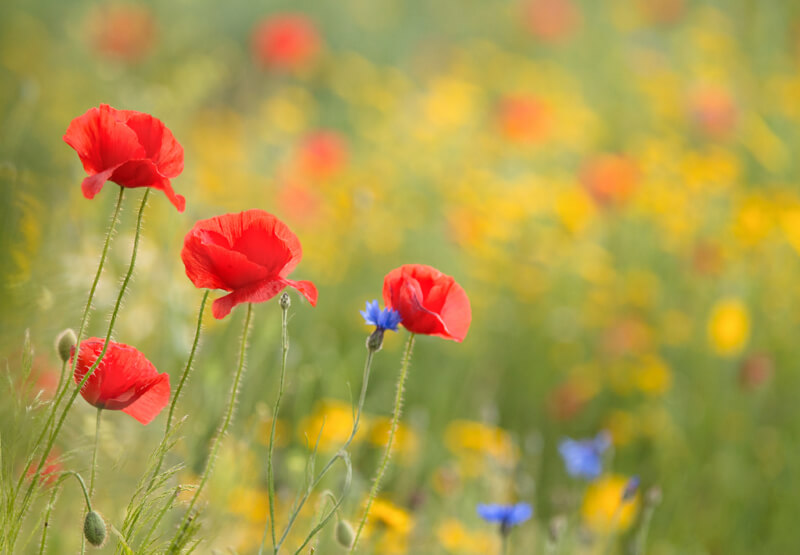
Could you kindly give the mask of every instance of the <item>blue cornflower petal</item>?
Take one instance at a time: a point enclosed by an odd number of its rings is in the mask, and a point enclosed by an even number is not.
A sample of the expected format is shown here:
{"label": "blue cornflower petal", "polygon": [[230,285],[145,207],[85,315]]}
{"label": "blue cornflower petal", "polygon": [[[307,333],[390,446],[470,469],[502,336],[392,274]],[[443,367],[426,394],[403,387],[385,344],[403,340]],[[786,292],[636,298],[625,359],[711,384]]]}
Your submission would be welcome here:
{"label": "blue cornflower petal", "polygon": [[499,523],[502,530],[506,531],[512,527],[528,520],[533,515],[533,509],[531,505],[527,503],[519,503],[515,505],[481,504],[477,505],[477,512],[480,517],[489,522]]}
{"label": "blue cornflower petal", "polygon": [[625,502],[632,500],[635,496],[639,488],[640,484],[640,477],[637,475],[635,475],[629,479],[623,491],[622,497],[622,501]]}
{"label": "blue cornflower petal", "polygon": [[533,513],[533,509],[531,505],[527,503],[519,503],[511,507],[507,520],[507,525],[517,525],[530,519]]}
{"label": "blue cornflower petal", "polygon": [[386,330],[397,331],[397,328],[402,319],[398,312],[390,308],[380,309],[377,299],[371,302],[366,302],[366,310],[360,312],[365,321],[369,325],[373,325],[382,330]]}
{"label": "blue cornflower petal", "polygon": [[602,454],[610,445],[610,440],[606,432],[602,432],[594,438],[579,441],[566,438],[560,442],[558,449],[564,461],[568,473],[572,476],[592,480],[598,478],[602,472]]}

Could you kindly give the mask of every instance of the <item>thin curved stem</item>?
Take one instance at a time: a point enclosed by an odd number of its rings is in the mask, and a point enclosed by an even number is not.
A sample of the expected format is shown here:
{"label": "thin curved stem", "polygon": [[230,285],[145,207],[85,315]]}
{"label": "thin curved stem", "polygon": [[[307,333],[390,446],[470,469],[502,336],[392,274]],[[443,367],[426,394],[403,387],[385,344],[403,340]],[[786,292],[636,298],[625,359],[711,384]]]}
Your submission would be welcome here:
{"label": "thin curved stem", "polygon": [[[110,320],[108,329],[102,350],[94,363],[74,390],[63,409],[56,425],[49,437],[47,444],[33,478],[25,493],[19,515],[17,526],[21,524],[22,516],[27,509],[33,489],[38,482],[38,476],[64,423],[68,412],[82,388],[94,372],[102,360],[107,350],[125,292],[132,276],[136,261],[141,233],[144,210],[146,206],[150,188],[146,188],[139,208],[131,257],[128,269],[121,286]],[[78,356],[73,356],[73,373],[77,363]],[[80,343],[76,343],[76,353],[79,352]],[[67,393],[66,387],[63,393]]]}
{"label": "thin curved stem", "polygon": [[93,451],[90,475],[89,495],[93,497],[96,472],[98,447],[99,441],[99,435],[101,415],[103,409],[99,408],[97,410],[95,436],[94,447]]}
{"label": "thin curved stem", "polygon": [[173,420],[174,411],[184,385],[188,377],[198,346],[201,333],[204,310],[211,290],[206,290],[204,294],[201,302],[196,325],[195,334],[190,354],[170,405],[166,426],[165,435],[170,431]]}
{"label": "thin curved stem", "polygon": [[[276,427],[280,404],[283,395],[285,384],[285,377],[289,346],[288,329],[288,311],[289,307],[288,303],[282,303],[282,351],[281,368],[279,380],[279,387],[276,400],[273,409],[270,438],[268,448],[268,458],[267,462],[268,484],[269,526],[271,534],[274,554],[279,550],[276,541],[274,511],[275,497],[274,472],[273,463],[274,441],[276,433]],[[263,551],[263,546],[266,534],[266,525],[264,532],[259,553]]]}
{"label": "thin curved stem", "polygon": [[[110,224],[104,241],[99,264],[87,298],[76,340],[76,349],[80,342],[86,326],[97,286],[102,273],[114,232],[118,222],[125,188],[121,187]],[[64,370],[67,363],[65,361],[62,370],[62,376],[46,422],[35,445],[40,445],[54,420],[57,409],[68,389],[69,380],[61,391],[61,383],[65,375]],[[18,492],[32,463],[32,457],[22,471],[16,490]],[[76,356],[71,367],[70,376],[74,375],[77,362]],[[41,465],[37,471],[41,469]]]}
{"label": "thin curved stem", "polygon": [[[205,308],[211,290],[206,290],[202,298],[198,315],[193,343],[191,349],[188,359],[172,399],[169,410],[162,444],[167,441],[174,417],[174,412],[179,398],[186,381],[187,381],[198,346],[201,333],[203,316]],[[150,492],[163,463],[167,451],[163,451],[154,469],[147,491]]]}
{"label": "thin curved stem", "polygon": [[389,463],[394,437],[398,424],[401,412],[403,399],[403,394],[414,343],[415,335],[411,332],[406,345],[402,361],[400,375],[397,384],[395,400],[388,441],[377,473],[368,497],[365,509],[358,526],[353,544],[350,551],[355,551],[360,536],[368,518],[371,506],[380,488],[381,483]]}
{"label": "thin curved stem", "polygon": [[301,498],[295,510],[290,517],[286,527],[278,543],[277,548],[282,546],[302,508],[312,492],[335,463],[341,457],[341,453],[347,450],[357,434],[365,400],[371,371],[371,367],[375,351],[367,348],[367,357],[365,363],[362,380],[362,385],[359,400],[354,418],[354,424],[350,435],[337,454],[332,457],[322,469],[315,479],[309,486],[304,494]]}
{"label": "thin curved stem", "polygon": [[252,303],[248,303],[237,370],[235,375],[227,408],[219,431],[214,439],[206,466],[198,485],[175,535],[167,551],[171,553],[176,551],[180,540],[188,524],[193,509],[209,477],[222,440],[232,419],[239,389],[239,385],[245,364],[245,358],[250,327],[252,310]]}

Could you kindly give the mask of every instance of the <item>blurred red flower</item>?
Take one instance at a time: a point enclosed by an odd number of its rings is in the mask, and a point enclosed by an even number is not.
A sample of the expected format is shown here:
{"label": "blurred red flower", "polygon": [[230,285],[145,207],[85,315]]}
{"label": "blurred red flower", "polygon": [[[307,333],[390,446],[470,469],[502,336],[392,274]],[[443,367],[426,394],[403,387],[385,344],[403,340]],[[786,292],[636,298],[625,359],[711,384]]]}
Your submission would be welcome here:
{"label": "blurred red flower", "polygon": [[696,88],[689,93],[689,113],[695,124],[704,134],[713,139],[724,139],[732,136],[738,120],[738,109],[735,101],[730,92],[722,86],[710,85],[704,85]]}
{"label": "blurred red flower", "polygon": [[100,5],[91,13],[88,30],[92,45],[97,52],[108,58],[115,59],[128,63],[135,63],[146,57],[154,45],[157,33],[156,21],[150,9],[143,5],[123,4]]}
{"label": "blurred red flower", "polygon": [[231,293],[214,301],[212,309],[214,317],[218,319],[224,318],[238,304],[249,302],[263,302],[275,296],[288,285],[296,289],[315,307],[317,299],[317,290],[311,281],[295,281],[286,277],[297,266],[303,254],[299,240],[286,225],[271,214],[255,209],[236,214],[226,214],[197,222],[186,236],[181,256],[189,279],[199,288],[223,289]]}
{"label": "blurred red flower", "polygon": [[529,0],[524,6],[526,24],[531,33],[543,42],[556,43],[569,38],[580,24],[581,20],[581,13],[578,7],[570,0]]}
{"label": "blurred red flower", "polygon": [[299,69],[308,65],[316,56],[320,49],[320,39],[316,26],[309,18],[302,14],[279,14],[265,19],[254,28],[252,39],[252,49],[254,57],[262,67],[286,70]]}
{"label": "blurred red flower", "polygon": [[[59,474],[63,469],[63,465],[61,463],[61,454],[57,447],[53,446],[51,453],[47,458],[39,474],[40,477],[46,486],[52,485],[58,478]],[[38,463],[32,462],[26,473],[27,479],[32,479],[35,474]]]}
{"label": "blurred red flower", "polygon": [[621,204],[631,196],[638,185],[639,177],[639,171],[635,163],[628,157],[619,155],[605,154],[591,159],[585,163],[580,174],[580,180],[597,203],[604,206]]}
{"label": "blurred red flower", "polygon": [[131,110],[117,110],[103,103],[99,108],[91,108],[83,115],[74,119],[70,124],[63,138],[78,154],[84,168],[89,175],[82,181],[82,190],[85,197],[91,200],[101,189],[107,180],[124,187],[152,187],[163,191],[180,212],[184,211],[185,201],[183,196],[175,194],[169,181],[183,171],[184,150],[166,126],[159,120],[151,115]]}
{"label": "blurred red flower", "polygon": [[[148,424],[168,404],[170,395],[169,375],[165,373],[159,374],[155,367],[136,349],[127,345],[111,341],[102,360],[81,389],[81,394],[86,401],[96,407],[108,410],[120,410],[131,416],[143,424]],[[100,355],[105,343],[105,339],[89,338],[81,343],[74,377],[76,384],[81,381]]]}
{"label": "blurred red flower", "polygon": [[431,335],[460,342],[464,340],[471,322],[471,309],[468,297],[462,287],[451,277],[430,266],[417,264],[408,264],[395,269],[387,274],[384,281],[383,294],[385,306],[399,312],[402,318],[402,325],[412,333]]}
{"label": "blurred red flower", "polygon": [[302,144],[299,153],[299,162],[304,173],[317,178],[326,178],[332,176],[344,166],[347,160],[347,145],[343,137],[338,132],[321,130],[309,135]]}

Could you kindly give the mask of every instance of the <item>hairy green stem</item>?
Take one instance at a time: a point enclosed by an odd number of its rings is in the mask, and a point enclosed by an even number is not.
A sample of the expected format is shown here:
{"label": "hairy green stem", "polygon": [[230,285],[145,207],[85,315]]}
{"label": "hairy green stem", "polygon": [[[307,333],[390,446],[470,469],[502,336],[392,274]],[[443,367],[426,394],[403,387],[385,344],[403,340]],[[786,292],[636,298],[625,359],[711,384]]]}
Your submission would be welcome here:
{"label": "hairy green stem", "polygon": [[[138,212],[131,258],[128,269],[124,278],[112,313],[103,347],[98,357],[77,386],[63,408],[55,427],[50,435],[45,449],[33,478],[25,493],[16,524],[17,530],[21,524],[22,517],[27,510],[34,488],[38,482],[38,476],[46,460],[63,425],[69,410],[83,387],[101,362],[107,350],[125,292],[132,276],[136,261],[141,233],[144,210],[146,206],[150,188],[145,189]],[[76,344],[76,354],[73,358],[73,376],[77,363],[80,343]],[[13,537],[11,546],[13,548]]]}
{"label": "hairy green stem", "polygon": [[[203,316],[209,295],[210,291],[206,290],[202,298],[198,315],[193,343],[190,352],[188,359],[172,399],[169,410],[162,444],[167,441],[174,417],[174,411],[183,388],[191,370],[192,365],[199,343],[201,333]],[[149,484],[147,490],[148,494],[151,491],[162,465],[167,451],[163,451],[155,467]]]}
{"label": "hairy green stem", "polygon": [[252,303],[248,303],[241,343],[241,346],[238,365],[231,390],[230,397],[223,421],[217,434],[214,439],[205,468],[198,485],[175,535],[167,551],[171,553],[177,552],[179,543],[190,519],[194,507],[209,477],[222,440],[232,419],[239,389],[240,380],[243,372],[252,312]]}
{"label": "hairy green stem", "polygon": [[[121,186],[111,221],[105,239],[98,267],[86,302],[76,340],[76,349],[80,342],[87,323],[95,293],[107,256],[114,231],[119,220],[119,215],[125,189]],[[62,375],[45,424],[35,444],[37,448],[42,442],[54,420],[57,409],[68,389],[69,379],[61,391],[61,383],[64,382],[66,362],[62,366]],[[32,457],[23,470],[15,491],[18,492],[32,463]],[[74,357],[71,367],[70,376],[74,375],[78,357]],[[42,468],[40,463],[37,473]]]}
{"label": "hairy green stem", "polygon": [[286,527],[278,543],[277,548],[281,547],[289,533],[291,528],[307,500],[312,492],[331,468],[332,468],[336,461],[343,457],[342,453],[346,453],[347,450],[356,436],[359,426],[367,391],[373,358],[376,350],[367,348],[367,356],[363,372],[362,385],[358,403],[355,413],[353,427],[350,435],[338,452],[325,465],[312,483],[307,488],[289,519]]}
{"label": "hairy green stem", "polygon": [[401,365],[400,375],[398,379],[395,400],[388,441],[377,473],[368,497],[365,509],[359,523],[353,543],[350,551],[354,552],[357,546],[360,536],[367,521],[372,504],[378,493],[383,478],[389,463],[394,437],[398,424],[401,412],[403,400],[403,394],[415,338],[415,334],[411,333],[409,337],[405,348]]}
{"label": "hairy green stem", "polygon": [[[268,484],[269,526],[272,539],[273,551],[277,553],[274,511],[275,495],[273,457],[276,428],[280,405],[284,390],[285,384],[285,378],[289,346],[288,329],[288,315],[289,303],[281,302],[282,314],[282,333],[281,337],[282,353],[281,366],[277,396],[273,409],[270,437],[268,447],[268,458],[267,462]],[[261,554],[263,550],[263,545],[266,538],[266,525],[265,527],[259,552]]]}

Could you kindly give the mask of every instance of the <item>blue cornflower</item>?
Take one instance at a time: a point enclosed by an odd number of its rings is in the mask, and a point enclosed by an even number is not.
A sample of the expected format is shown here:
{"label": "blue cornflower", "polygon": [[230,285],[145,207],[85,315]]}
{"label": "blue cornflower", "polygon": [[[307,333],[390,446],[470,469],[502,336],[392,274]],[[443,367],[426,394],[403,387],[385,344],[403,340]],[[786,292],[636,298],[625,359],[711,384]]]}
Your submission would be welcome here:
{"label": "blue cornflower", "polygon": [[499,523],[501,533],[504,535],[509,533],[511,527],[522,523],[531,518],[533,513],[533,509],[531,505],[523,502],[512,505],[488,504],[477,504],[477,512],[479,516],[488,522],[492,522]]}
{"label": "blue cornflower", "polygon": [[397,331],[397,328],[402,319],[399,313],[393,309],[387,308],[380,310],[377,299],[366,303],[366,310],[360,312],[367,324],[376,326],[379,330],[386,330]]}
{"label": "blue cornflower", "polygon": [[610,445],[610,439],[607,432],[601,432],[594,438],[583,440],[573,440],[567,437],[561,441],[558,448],[561,455],[564,460],[567,471],[571,476],[591,480],[598,478],[602,472],[602,454]]}
{"label": "blue cornflower", "polygon": [[636,495],[640,486],[640,477],[637,475],[635,475],[629,479],[623,491],[622,498],[622,502],[628,502],[632,500]]}

